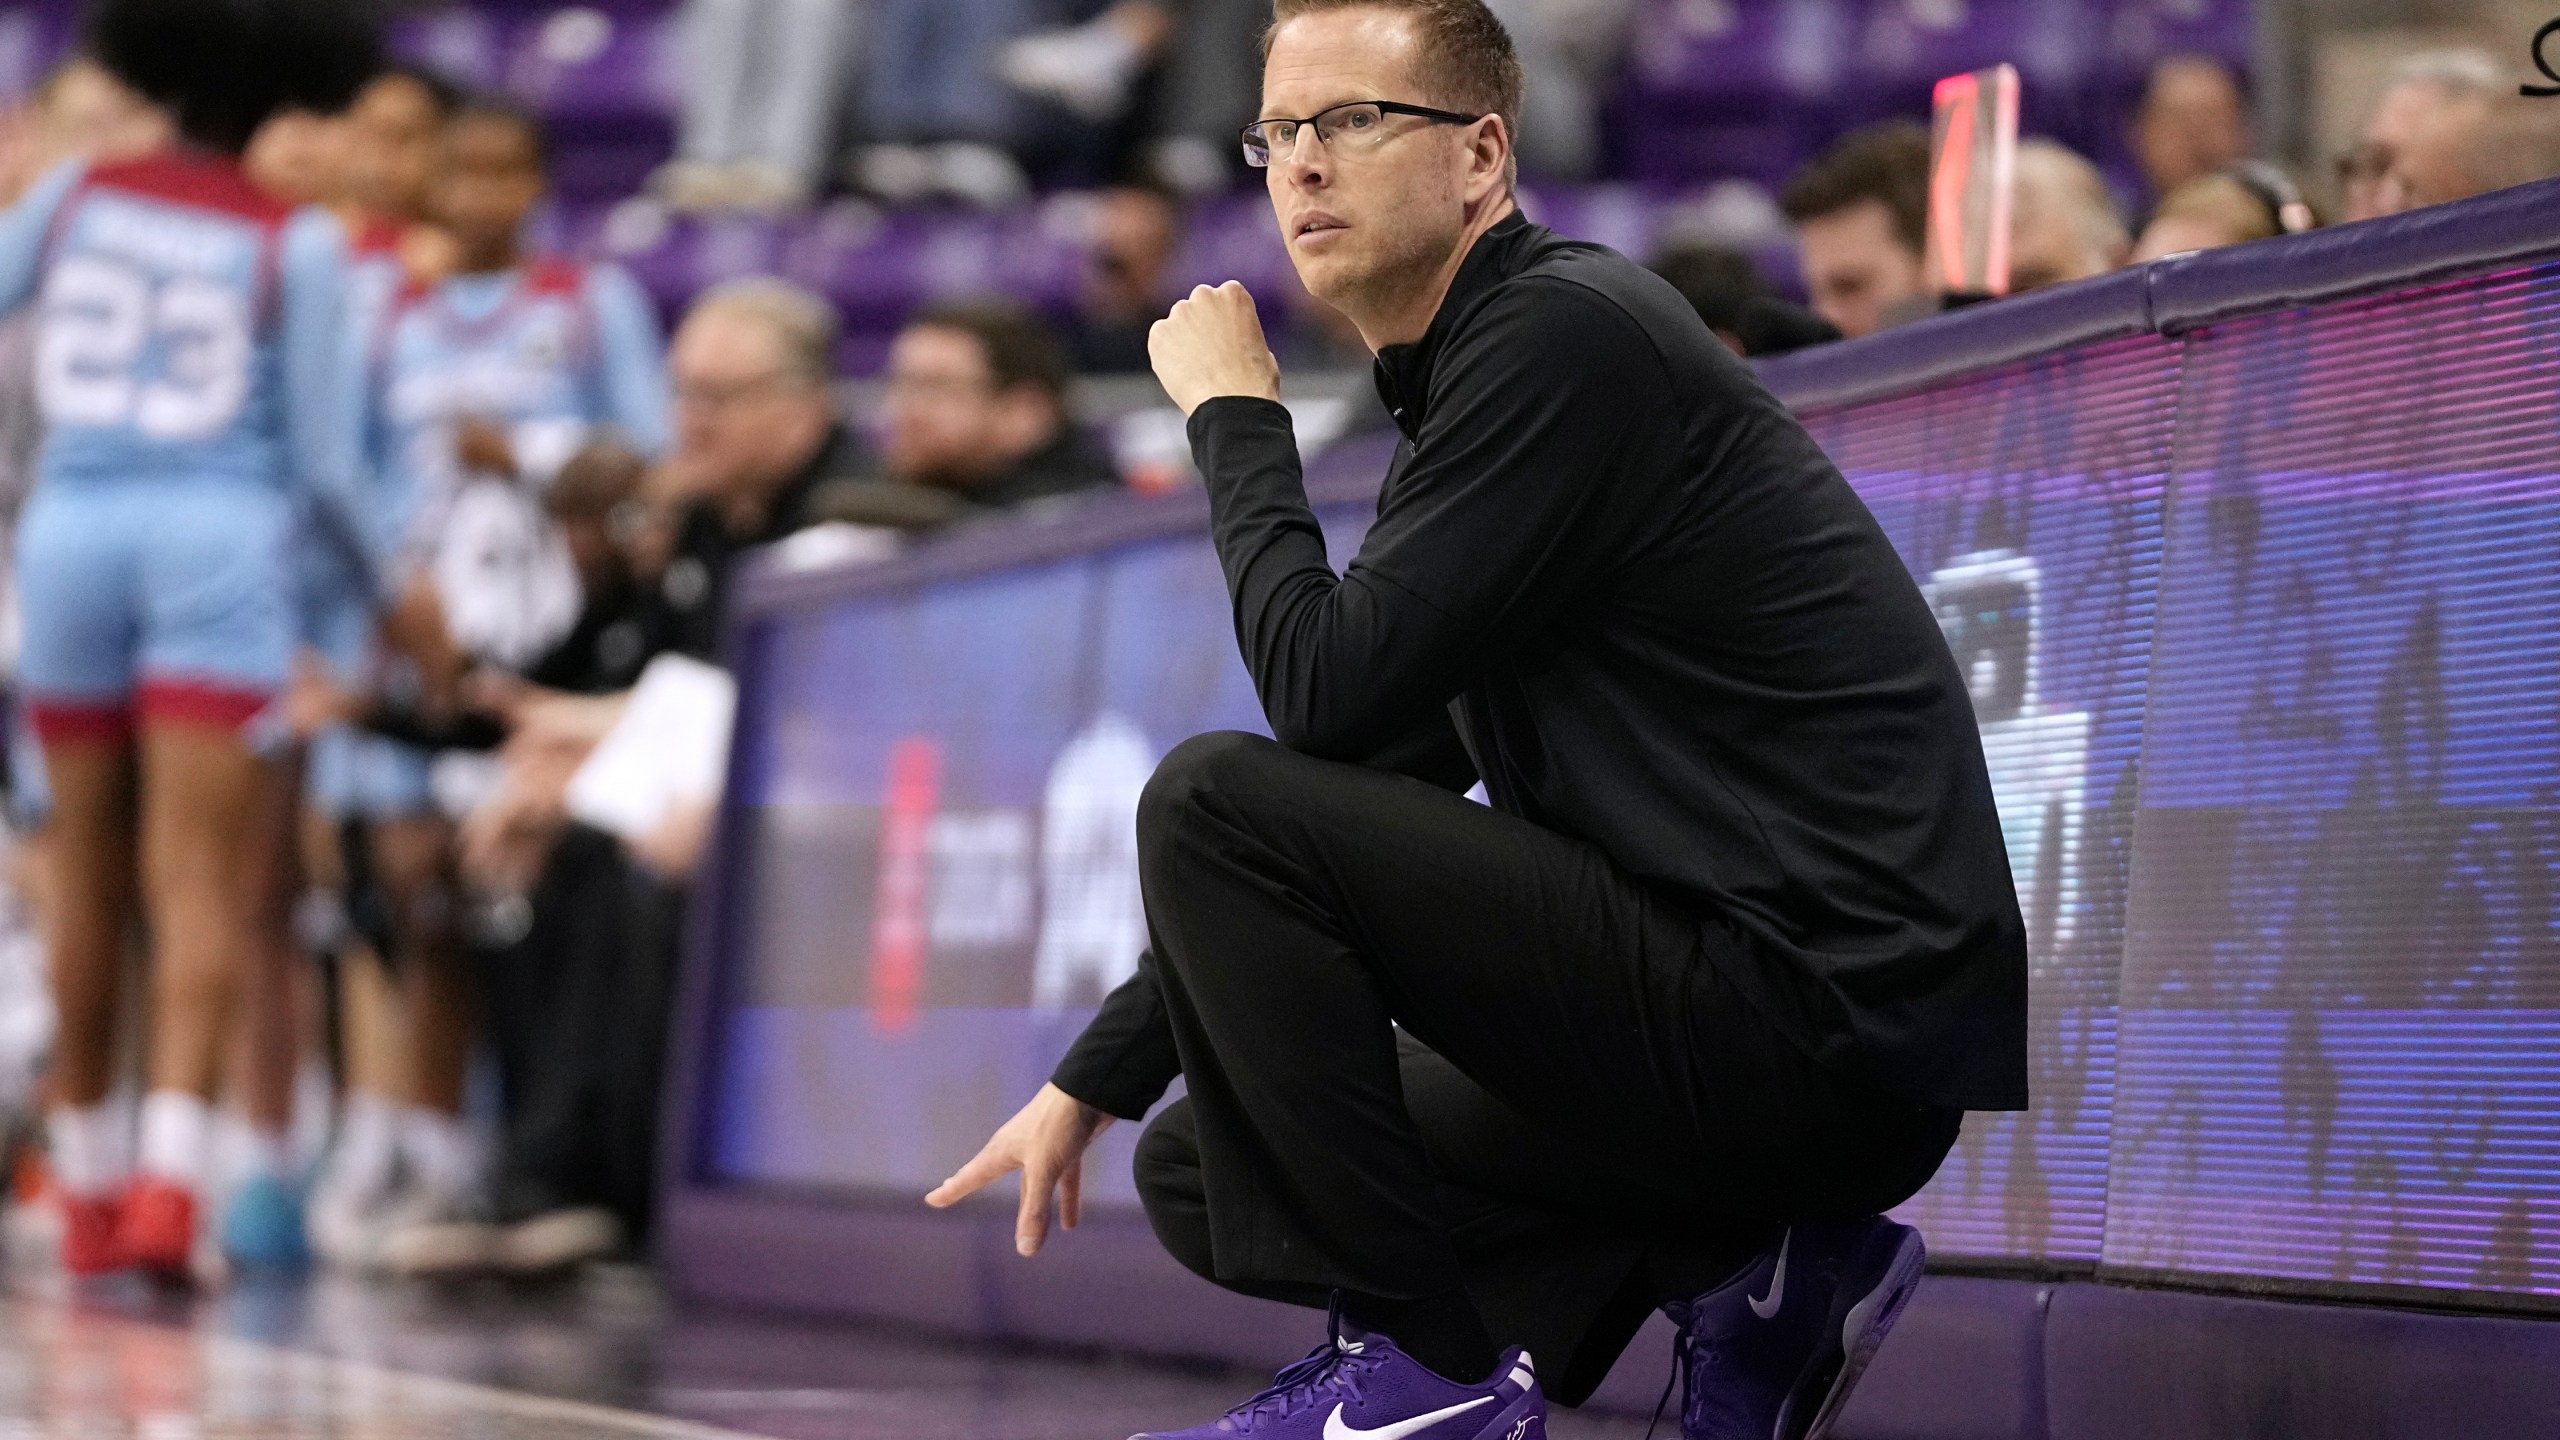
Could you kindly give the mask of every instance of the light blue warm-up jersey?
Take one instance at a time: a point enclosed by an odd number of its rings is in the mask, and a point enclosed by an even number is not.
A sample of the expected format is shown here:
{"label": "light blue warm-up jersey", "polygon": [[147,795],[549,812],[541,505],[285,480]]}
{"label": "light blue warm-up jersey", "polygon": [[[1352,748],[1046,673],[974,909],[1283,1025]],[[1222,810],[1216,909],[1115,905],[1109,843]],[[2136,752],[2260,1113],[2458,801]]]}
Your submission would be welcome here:
{"label": "light blue warm-up jersey", "polygon": [[227,156],[177,151],[115,164],[66,163],[49,173],[0,219],[0,313],[39,299],[38,394],[47,431],[37,466],[37,486],[67,488],[155,481],[220,481],[273,487],[309,496],[331,527],[344,534],[356,519],[356,439],[340,403],[346,261],[343,233],[324,211],[289,207],[257,190]]}
{"label": "light blue warm-up jersey", "polygon": [[643,454],[659,454],[669,441],[668,401],[660,331],[652,305],[628,275],[617,267],[544,260],[514,270],[457,276],[396,301],[378,339],[370,384],[366,447],[382,489],[383,553],[414,556],[435,543],[438,521],[466,478],[455,460],[455,430],[465,419],[486,419],[506,431],[526,482],[538,488],[589,435],[606,429]]}

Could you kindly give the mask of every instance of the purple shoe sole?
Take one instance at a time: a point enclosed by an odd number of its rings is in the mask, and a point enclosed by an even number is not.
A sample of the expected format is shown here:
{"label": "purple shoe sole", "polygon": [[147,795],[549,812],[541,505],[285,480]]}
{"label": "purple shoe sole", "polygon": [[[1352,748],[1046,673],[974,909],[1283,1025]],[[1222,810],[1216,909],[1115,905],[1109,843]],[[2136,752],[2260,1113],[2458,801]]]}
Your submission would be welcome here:
{"label": "purple shoe sole", "polygon": [[[1810,1425],[1801,1432],[1801,1440],[1825,1440],[1857,1383],[1917,1289],[1925,1267],[1926,1249],[1917,1231],[1905,1230],[1880,1282],[1851,1306],[1841,1321],[1840,1364]],[[1776,1434],[1784,1440],[1797,1440],[1790,1414],[1782,1414]]]}

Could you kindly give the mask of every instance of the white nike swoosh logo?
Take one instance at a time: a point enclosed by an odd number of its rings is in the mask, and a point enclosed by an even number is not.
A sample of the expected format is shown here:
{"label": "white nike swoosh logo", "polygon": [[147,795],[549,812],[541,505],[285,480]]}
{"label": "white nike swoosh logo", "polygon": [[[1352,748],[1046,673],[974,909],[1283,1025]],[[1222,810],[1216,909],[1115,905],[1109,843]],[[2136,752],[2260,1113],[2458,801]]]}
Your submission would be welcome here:
{"label": "white nike swoosh logo", "polygon": [[1746,1299],[1755,1315],[1764,1320],[1772,1319],[1783,1303],[1784,1287],[1789,1248],[1791,1244],[1792,1232],[1791,1228],[1783,1235],[1781,1250],[1770,1290],[1765,1297],[1756,1298],[1746,1295]]}
{"label": "white nike swoosh logo", "polygon": [[1494,1397],[1489,1396],[1372,1429],[1361,1429],[1350,1426],[1343,1419],[1343,1405],[1339,1404],[1327,1420],[1324,1431],[1324,1440],[1399,1440],[1419,1433],[1442,1421],[1483,1405],[1493,1403]]}

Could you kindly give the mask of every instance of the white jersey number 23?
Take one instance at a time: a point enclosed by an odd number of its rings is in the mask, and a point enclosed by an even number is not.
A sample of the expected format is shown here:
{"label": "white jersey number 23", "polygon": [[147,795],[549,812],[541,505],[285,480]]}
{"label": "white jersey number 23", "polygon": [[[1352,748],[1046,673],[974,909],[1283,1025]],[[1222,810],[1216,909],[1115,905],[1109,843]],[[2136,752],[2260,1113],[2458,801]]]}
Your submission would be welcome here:
{"label": "white jersey number 23", "polygon": [[[52,422],[103,427],[129,425],[156,442],[202,441],[220,434],[236,419],[249,391],[253,344],[247,302],[237,291],[204,278],[179,277],[157,282],[136,268],[93,256],[72,256],[55,267],[47,286],[38,361],[39,393],[45,415]],[[158,350],[156,373],[145,373],[146,362]]]}

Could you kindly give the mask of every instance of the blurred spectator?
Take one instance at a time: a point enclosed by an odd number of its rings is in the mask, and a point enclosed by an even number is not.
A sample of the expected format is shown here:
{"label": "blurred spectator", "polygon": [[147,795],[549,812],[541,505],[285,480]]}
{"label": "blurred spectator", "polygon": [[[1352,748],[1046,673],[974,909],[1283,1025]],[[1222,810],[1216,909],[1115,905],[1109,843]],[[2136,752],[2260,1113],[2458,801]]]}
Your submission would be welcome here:
{"label": "blurred spectator", "polygon": [[173,134],[167,117],[93,61],[75,57],[61,64],[0,119],[0,204],[14,203],[23,190],[59,161],[76,155],[113,159],[143,154],[167,144]]}
{"label": "blurred spectator", "polygon": [[1604,89],[1624,69],[1624,43],[1635,8],[1631,0],[1488,0],[1489,7],[1512,35],[1523,69],[1524,84],[1516,145],[1522,168],[1532,176],[1578,180],[1592,175],[1601,156],[1601,119]]}
{"label": "blurred spectator", "polygon": [[2103,176],[2088,160],[2055,141],[2039,137],[2022,141],[2018,149],[2012,223],[2010,294],[2015,294],[2107,273],[2127,263],[2132,241]]}
{"label": "blurred spectator", "polygon": [[891,345],[881,429],[884,464],[891,481],[956,494],[979,508],[1000,509],[1121,483],[1109,455],[1070,420],[1065,402],[1069,372],[1063,348],[1031,311],[1007,300],[977,300],[931,306],[911,321]]}
{"label": "blurred spectator", "polygon": [[1750,302],[1769,296],[1771,289],[1749,257],[1732,248],[1708,242],[1688,242],[1665,251],[1652,260],[1649,267],[1674,287],[1715,334],[1738,354],[1748,354],[1740,330],[1742,316]]}
{"label": "blurred spectator", "polygon": [[1864,336],[1935,305],[1924,267],[1931,139],[1924,127],[1908,122],[1892,122],[1854,132],[1800,173],[1787,185],[1780,204],[1798,229],[1802,271],[1813,310],[1847,337]]}
{"label": "blurred spectator", "polygon": [[2358,132],[2356,145],[2340,163],[2343,217],[2350,221],[2373,218],[2481,193],[2497,186],[2484,172],[2482,144],[2501,102],[2514,91],[2494,58],[2479,50],[2455,49],[2415,54],[2396,65]]}
{"label": "blurred spectator", "polygon": [[667,366],[675,410],[675,443],[668,470],[683,499],[656,597],[664,647],[707,660],[715,657],[734,560],[743,550],[779,539],[817,520],[812,498],[831,480],[856,480],[865,469],[859,444],[836,416],[831,387],[838,322],[833,306],[817,295],[783,281],[755,277],[714,288],[693,305],[670,342]]}
{"label": "blurred spectator", "polygon": [[780,210],[802,206],[824,186],[853,39],[861,21],[861,0],[688,0],[683,18],[685,79],[677,158],[659,172],[652,184],[670,204],[687,209],[727,206]]}
{"label": "blurred spectator", "polygon": [[[1122,0],[1082,23],[1021,36],[1003,45],[996,57],[996,71],[1010,86],[1051,100],[1092,123],[1105,123],[1117,119],[1135,103],[1139,85],[1194,9],[1212,9],[1228,0]],[[1229,7],[1241,10],[1256,8],[1248,3],[1234,3]]]}
{"label": "blurred spectator", "polygon": [[1097,196],[1092,243],[1085,257],[1086,268],[1065,339],[1075,368],[1083,373],[1145,373],[1150,369],[1147,342],[1149,328],[1167,312],[1166,277],[1180,239],[1182,216],[1174,200],[1162,191],[1140,187],[1117,187]]}
{"label": "blurred spectator", "polygon": [[367,85],[345,116],[344,195],[356,214],[402,221],[424,214],[439,171],[445,139],[444,127],[462,103],[455,86],[428,71],[404,67],[387,72]]}
{"label": "blurred spectator", "polygon": [[998,49],[1023,28],[1028,0],[870,0],[858,121],[867,143],[854,159],[850,176],[858,186],[894,203],[936,195],[990,207],[1014,202],[1028,193],[1028,180],[1014,150],[1031,137],[1027,111],[1013,90],[995,73]]}
{"label": "blurred spectator", "polygon": [[2254,146],[2247,100],[2237,77],[2221,61],[2199,56],[2175,56],[2162,60],[2152,71],[2133,125],[2133,148],[2155,203],[2185,185],[2247,157]]}
{"label": "blurred spectator", "polygon": [[269,193],[294,204],[336,204],[344,201],[346,189],[346,129],[344,116],[324,117],[304,110],[285,110],[273,116],[255,133],[243,158],[244,169],[253,182]]}
{"label": "blurred spectator", "polygon": [[2195,178],[2167,193],[2134,249],[2133,263],[2142,263],[2173,254],[2211,249],[2313,228],[2315,217],[2288,176],[2270,164],[2245,162]]}

